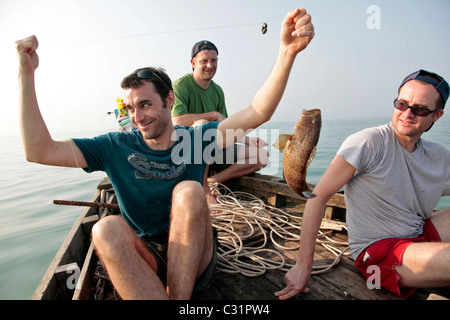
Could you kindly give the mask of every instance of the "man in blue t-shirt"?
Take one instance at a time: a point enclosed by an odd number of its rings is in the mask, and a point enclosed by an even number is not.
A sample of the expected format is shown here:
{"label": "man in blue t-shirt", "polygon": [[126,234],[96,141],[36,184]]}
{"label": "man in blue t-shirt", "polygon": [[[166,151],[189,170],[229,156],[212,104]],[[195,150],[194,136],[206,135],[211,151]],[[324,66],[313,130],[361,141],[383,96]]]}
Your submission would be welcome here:
{"label": "man in blue t-shirt", "polygon": [[[123,217],[109,216],[100,220],[93,228],[92,237],[95,248],[120,296],[125,299],[189,299],[196,285],[203,285],[214,272],[215,245],[209,211],[202,185],[206,165],[217,150],[231,145],[249,129],[256,128],[271,118],[284,92],[290,71],[298,53],[305,49],[315,34],[310,15],[303,9],[297,9],[288,13],[282,25],[280,49],[275,65],[266,81],[254,97],[250,106],[220,122],[213,122],[197,128],[179,128],[171,123],[171,108],[174,102],[174,95],[170,79],[162,70],[150,68],[140,69],[125,78],[121,83],[125,91],[126,105],[131,120],[139,131],[129,133],[111,133],[91,139],[76,139],[64,141],[53,140],[40,113],[36,95],[34,73],[39,64],[37,53],[38,43],[35,35],[16,42],[19,65],[20,105],[21,124],[26,160],[43,164],[70,167],[81,167],[87,171],[104,170],[108,175],[116,191]],[[225,134],[233,130],[238,134],[231,139]],[[164,265],[167,261],[167,272]]]}

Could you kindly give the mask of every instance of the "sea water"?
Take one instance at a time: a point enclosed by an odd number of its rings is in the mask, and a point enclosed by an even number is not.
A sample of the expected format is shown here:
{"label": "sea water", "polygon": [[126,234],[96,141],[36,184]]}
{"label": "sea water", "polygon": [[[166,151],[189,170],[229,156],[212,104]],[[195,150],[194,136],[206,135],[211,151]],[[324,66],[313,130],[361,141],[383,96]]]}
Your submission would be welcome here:
{"label": "sea water", "polygon": [[[79,207],[57,206],[53,204],[53,199],[68,200],[90,201],[96,191],[97,184],[106,176],[101,172],[87,174],[82,169],[61,168],[28,163],[25,159],[20,137],[0,137],[1,154],[0,163],[1,170],[0,181],[0,299],[31,299],[35,290],[56,253],[83,209]],[[315,158],[308,169],[307,182],[316,184],[331,162],[344,139],[350,134],[365,128],[387,123],[389,118],[381,119],[346,120],[324,120]],[[278,133],[291,133],[295,123],[295,122],[269,122],[250,134],[264,137],[269,144],[270,164],[260,172],[282,177],[282,154],[272,146]],[[444,116],[433,128],[430,132],[424,134],[423,138],[440,143],[450,149],[450,118]],[[64,138],[75,137],[89,137],[102,132],[93,132],[89,133],[66,133]],[[450,197],[443,197],[436,208],[450,207]]]}

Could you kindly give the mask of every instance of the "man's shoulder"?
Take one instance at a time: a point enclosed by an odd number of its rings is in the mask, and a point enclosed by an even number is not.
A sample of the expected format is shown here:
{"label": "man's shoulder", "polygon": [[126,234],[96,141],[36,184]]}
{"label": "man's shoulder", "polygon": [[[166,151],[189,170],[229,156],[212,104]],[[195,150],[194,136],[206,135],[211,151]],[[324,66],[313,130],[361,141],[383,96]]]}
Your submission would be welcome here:
{"label": "man's shoulder", "polygon": [[380,141],[387,137],[392,133],[392,129],[390,125],[391,124],[385,124],[380,126],[365,128],[361,130],[351,134],[347,137],[347,140],[353,141],[361,143],[368,141],[374,141],[372,140]]}
{"label": "man's shoulder", "polygon": [[349,135],[344,141],[338,151],[337,154],[358,169],[360,169],[362,159],[373,159],[382,157],[384,153],[384,150],[390,142],[391,138],[390,129],[388,125],[382,125],[382,126],[366,128]]}
{"label": "man's shoulder", "polygon": [[427,150],[428,153],[436,155],[440,155],[437,157],[450,157],[450,150],[448,149],[443,145],[439,143],[425,139],[421,138],[420,140],[422,144],[424,149]]}
{"label": "man's shoulder", "polygon": [[177,79],[173,82],[173,87],[185,86],[193,84],[192,83],[193,77],[191,73],[188,73],[183,76]]}
{"label": "man's shoulder", "polygon": [[222,87],[212,80],[211,79],[210,85],[208,89],[209,90],[213,92],[215,92],[215,94],[217,94],[222,97],[224,97],[224,92],[222,88]]}
{"label": "man's shoulder", "polygon": [[220,85],[219,85],[213,80],[211,80],[210,85],[210,87],[213,87],[217,89],[218,90],[223,91]]}
{"label": "man's shoulder", "polygon": [[131,131],[123,132],[117,131],[113,131],[104,133],[91,138],[87,138],[75,139],[82,141],[92,141],[93,143],[97,143],[101,145],[105,145],[108,143],[116,145],[131,144],[137,143],[142,135],[138,130],[133,130]]}

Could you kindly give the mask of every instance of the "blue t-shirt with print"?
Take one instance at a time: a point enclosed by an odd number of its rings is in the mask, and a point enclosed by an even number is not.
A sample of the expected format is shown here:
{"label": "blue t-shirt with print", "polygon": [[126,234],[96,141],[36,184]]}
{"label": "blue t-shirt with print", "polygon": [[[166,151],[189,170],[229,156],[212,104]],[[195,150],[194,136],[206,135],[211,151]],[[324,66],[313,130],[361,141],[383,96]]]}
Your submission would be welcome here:
{"label": "blue t-shirt with print", "polygon": [[217,146],[215,138],[219,122],[211,122],[201,126],[191,127],[181,127],[175,126],[177,137],[176,141],[172,147],[166,150],[153,150],[148,147],[139,131],[125,132],[113,132],[88,139],[72,139],[84,155],[89,168],[84,168],[85,172],[105,171],[114,187],[122,215],[139,237],[146,234],[157,240],[163,241],[167,240],[171,206],[172,192],[176,185],[182,181],[189,180],[199,181],[202,185],[206,167],[215,153]]}

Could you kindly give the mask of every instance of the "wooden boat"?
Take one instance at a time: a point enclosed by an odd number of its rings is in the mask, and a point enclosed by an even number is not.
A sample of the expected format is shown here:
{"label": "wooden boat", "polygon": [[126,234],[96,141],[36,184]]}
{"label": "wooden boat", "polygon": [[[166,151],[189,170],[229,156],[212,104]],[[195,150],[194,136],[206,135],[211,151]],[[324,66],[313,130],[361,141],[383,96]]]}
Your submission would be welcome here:
{"label": "wooden boat", "polygon": [[[121,213],[117,207],[114,191],[107,177],[98,185],[98,189],[90,203],[103,204],[85,208],[57,253],[33,296],[34,300],[57,299],[68,299],[81,300],[119,298],[110,292],[98,294],[98,281],[106,282],[103,275],[97,273],[99,265],[90,237],[92,226],[105,215]],[[368,283],[354,266],[353,260],[344,255],[338,257],[317,243],[314,261],[318,264],[330,265],[329,270],[313,274],[308,284],[311,292],[297,295],[294,299],[311,300],[399,300],[400,298],[383,289],[369,288]],[[274,267],[257,276],[217,271],[209,289],[192,295],[194,300],[208,299],[227,300],[275,300],[274,292],[284,288],[284,276],[286,271]],[[227,187],[235,192],[244,191],[260,199],[269,206],[282,209],[285,213],[301,216],[305,200],[290,190],[284,180],[271,176],[253,174],[228,181]],[[324,221],[340,226],[345,226],[345,203],[343,194],[338,193],[331,198],[324,214]],[[427,299],[450,299],[450,288],[440,288],[438,289],[420,289],[410,299],[422,300]],[[346,243],[347,239],[346,228],[331,228],[328,236],[337,241]],[[296,250],[282,250],[286,261],[295,262]],[[244,240],[248,243],[258,243],[262,242],[260,234]],[[285,246],[294,245],[291,241],[285,241]],[[274,249],[273,243],[268,243],[266,247]]]}

